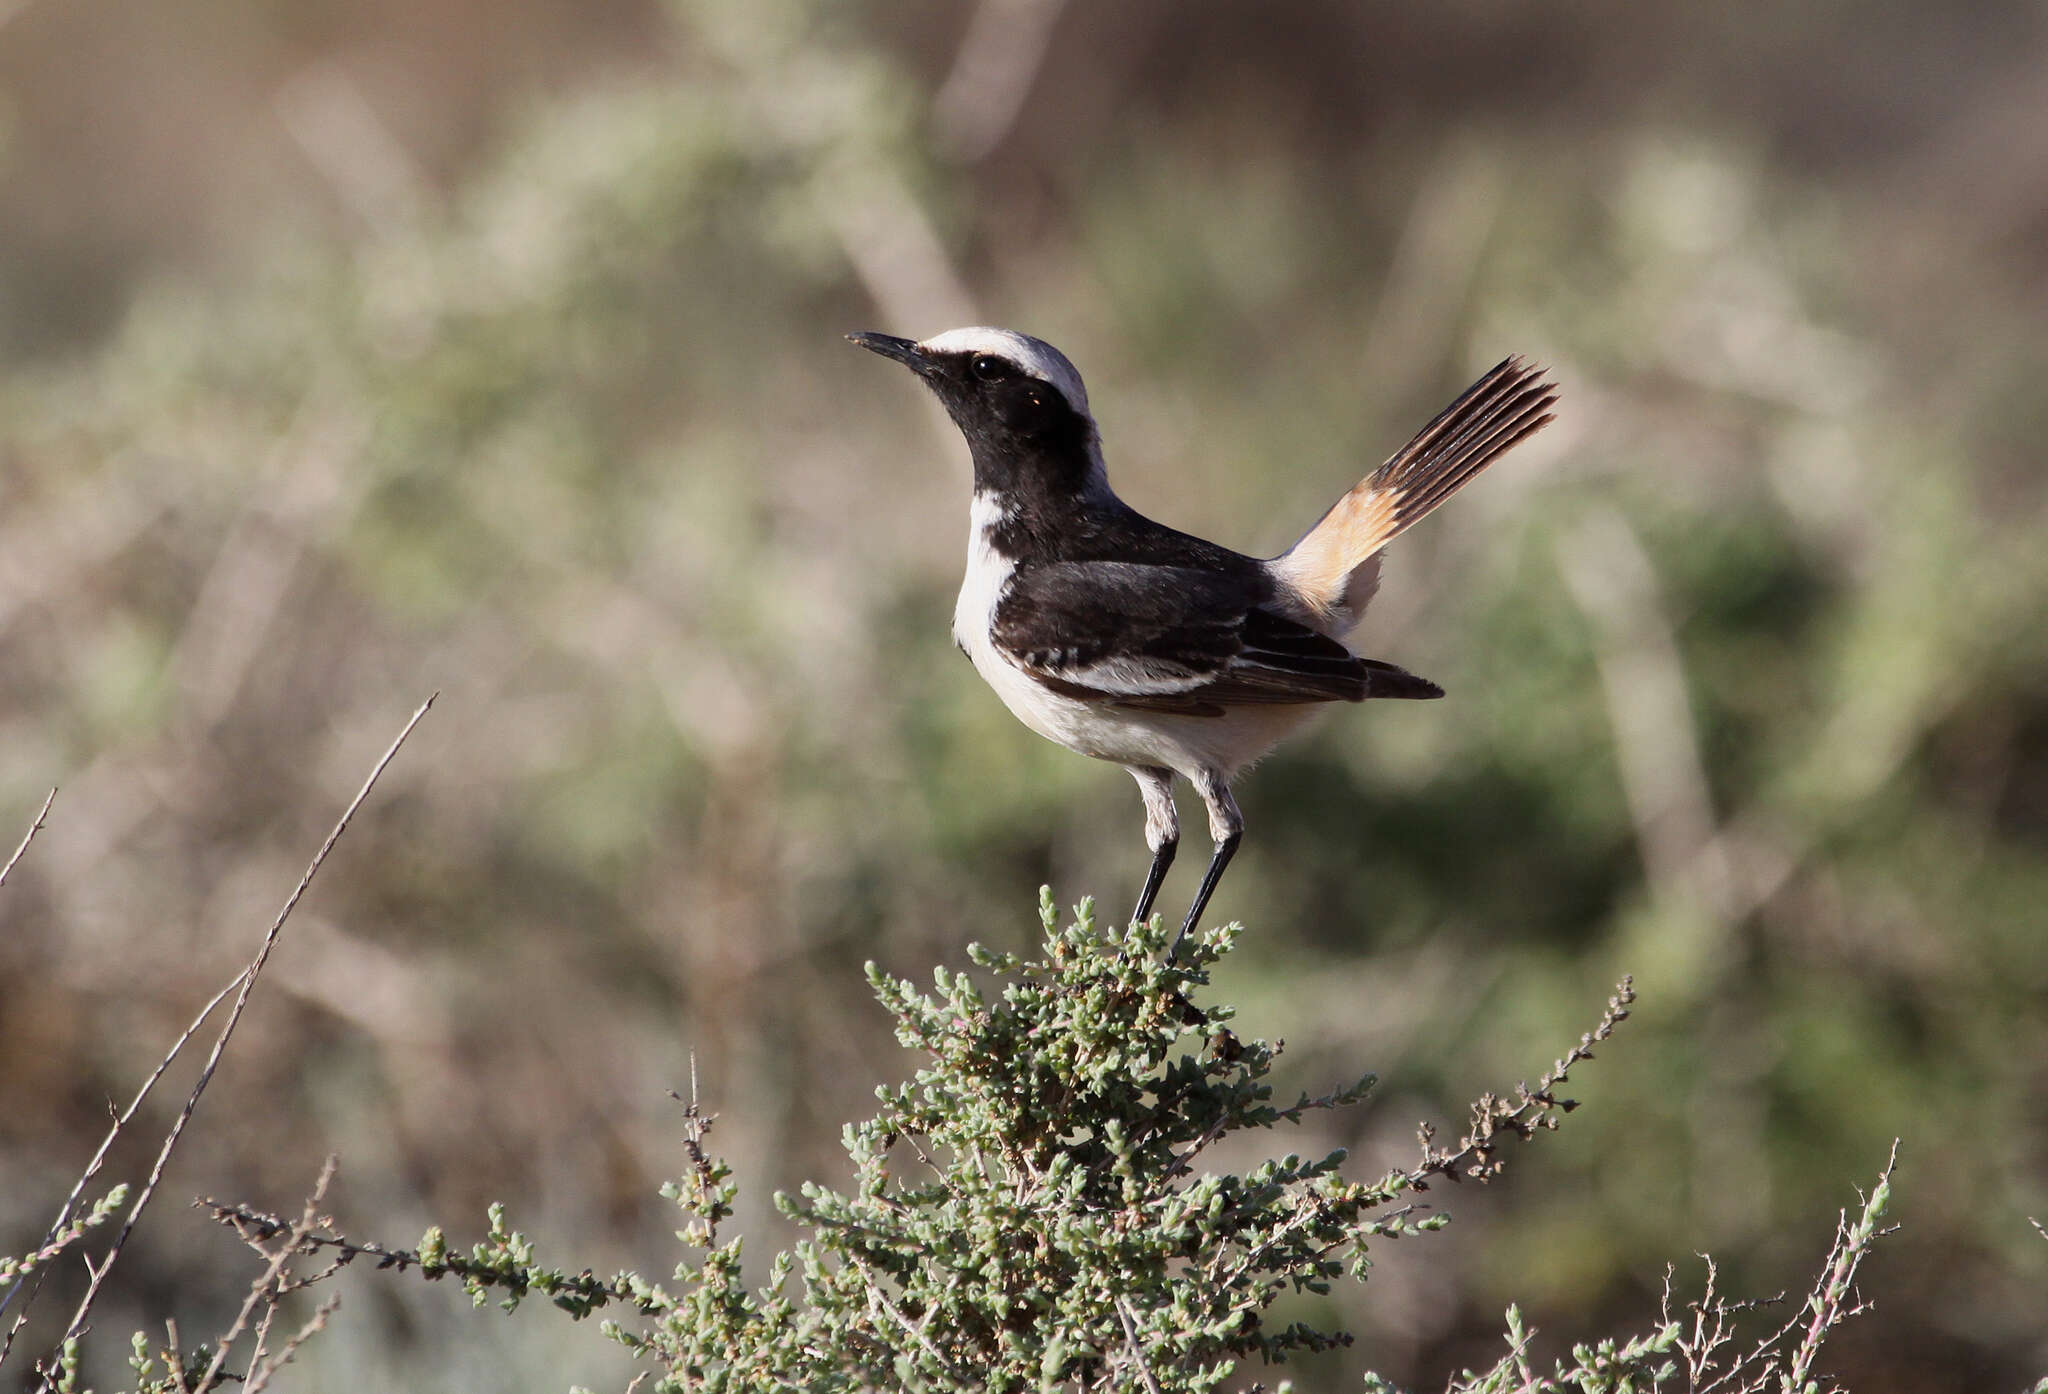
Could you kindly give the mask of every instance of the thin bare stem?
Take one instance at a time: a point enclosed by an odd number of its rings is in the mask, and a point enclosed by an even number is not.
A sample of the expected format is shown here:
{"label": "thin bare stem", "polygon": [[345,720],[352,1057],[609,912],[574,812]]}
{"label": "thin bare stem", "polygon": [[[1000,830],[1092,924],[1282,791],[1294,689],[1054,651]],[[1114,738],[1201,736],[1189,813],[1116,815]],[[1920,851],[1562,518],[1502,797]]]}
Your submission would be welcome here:
{"label": "thin bare stem", "polygon": [[0,868],[0,885],[4,885],[8,876],[21,859],[37,832],[41,830],[58,791],[53,787],[40,809],[32,825],[7,862],[4,868]]}
{"label": "thin bare stem", "polygon": [[1151,1369],[1139,1341],[1134,1321],[1126,1300],[1120,1296],[1116,1300],[1116,1307],[1133,1360],[1150,1394],[1161,1394],[1161,1389]]}
{"label": "thin bare stem", "polygon": [[176,1394],[192,1394],[185,1374],[183,1353],[176,1318],[167,1318],[166,1323],[168,1359],[169,1371]]}
{"label": "thin bare stem", "polygon": [[244,1386],[244,1394],[256,1394],[265,1388],[278,1369],[291,1361],[304,1342],[325,1328],[328,1320],[339,1305],[340,1298],[335,1294],[323,1302],[305,1324],[289,1338],[277,1355],[262,1362],[260,1366],[252,1370]]}
{"label": "thin bare stem", "polygon": [[969,1387],[968,1378],[929,1339],[922,1324],[913,1324],[889,1299],[881,1288],[880,1281],[872,1269],[856,1256],[853,1260],[866,1282],[871,1310],[885,1314],[904,1329],[939,1367],[946,1372],[947,1377],[960,1383],[962,1387]]}
{"label": "thin bare stem", "polygon": [[[437,694],[419,707],[380,758],[325,840],[268,930],[255,956],[240,976],[239,989],[227,1019],[180,1114],[164,1140],[148,1178],[106,1255],[96,1266],[89,1262],[90,1283],[58,1345],[80,1334],[108,1271],[118,1258],[141,1215],[159,1185],[170,1158],[217,1067],[248,1002],[254,986],[286,923],[324,862],[396,754],[432,706]],[[53,1377],[46,1367],[39,1390],[54,1388]]]}
{"label": "thin bare stem", "polygon": [[[160,1061],[123,1112],[114,1119],[101,1144],[63,1203],[46,1236],[46,1244],[70,1221],[85,1190],[101,1169],[115,1141],[151,1093],[158,1082],[201,1026],[226,997],[242,983],[248,972],[247,966],[213,996],[185,1029]],[[25,1321],[28,1303],[0,1344],[0,1362],[4,1362],[17,1332]],[[24,1274],[0,1300],[0,1312],[5,1312],[27,1278]],[[40,1288],[39,1274],[35,1287],[31,1288],[28,1302],[32,1303]]]}
{"label": "thin bare stem", "polygon": [[216,1387],[234,1343],[240,1338],[259,1306],[264,1309],[250,1366],[251,1378],[263,1364],[263,1346],[279,1293],[281,1279],[292,1258],[300,1251],[300,1236],[319,1225],[319,1207],[336,1171],[337,1159],[331,1155],[325,1161],[314,1188],[305,1203],[299,1223],[286,1229],[283,1240],[269,1256],[267,1268],[252,1284],[232,1325],[216,1340],[214,1353],[196,1388],[202,1394]]}

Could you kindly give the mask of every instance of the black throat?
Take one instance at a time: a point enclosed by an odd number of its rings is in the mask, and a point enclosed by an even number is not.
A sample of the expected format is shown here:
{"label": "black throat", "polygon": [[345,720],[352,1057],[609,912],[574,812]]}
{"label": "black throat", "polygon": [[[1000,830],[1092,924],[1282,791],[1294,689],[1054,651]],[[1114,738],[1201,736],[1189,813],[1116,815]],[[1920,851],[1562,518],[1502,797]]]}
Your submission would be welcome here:
{"label": "black throat", "polygon": [[1056,559],[1064,554],[1066,541],[1092,529],[1091,520],[1104,513],[1130,512],[1117,502],[1104,479],[1095,424],[1047,383],[1021,375],[993,382],[973,381],[965,372],[940,378],[932,383],[969,446],[976,496],[995,502],[998,519],[991,542],[1011,560]]}
{"label": "black throat", "polygon": [[974,372],[983,355],[959,354],[935,358],[924,375],[965,437],[971,453],[976,496],[994,506],[987,521],[989,545],[1019,566],[1055,562],[1117,561],[1225,572],[1264,582],[1263,568],[1251,558],[1151,521],[1124,504],[1110,489],[1102,467],[1098,435],[1093,421],[1050,383],[1012,369],[990,377]]}

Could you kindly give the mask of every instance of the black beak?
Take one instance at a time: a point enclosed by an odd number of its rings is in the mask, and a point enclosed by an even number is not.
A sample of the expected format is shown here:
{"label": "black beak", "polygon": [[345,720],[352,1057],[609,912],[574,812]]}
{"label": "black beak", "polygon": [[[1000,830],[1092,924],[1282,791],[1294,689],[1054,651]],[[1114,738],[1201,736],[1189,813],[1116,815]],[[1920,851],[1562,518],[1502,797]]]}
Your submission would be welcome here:
{"label": "black beak", "polygon": [[858,332],[846,335],[849,341],[880,355],[902,363],[922,374],[929,365],[918,345],[913,341],[875,332]]}

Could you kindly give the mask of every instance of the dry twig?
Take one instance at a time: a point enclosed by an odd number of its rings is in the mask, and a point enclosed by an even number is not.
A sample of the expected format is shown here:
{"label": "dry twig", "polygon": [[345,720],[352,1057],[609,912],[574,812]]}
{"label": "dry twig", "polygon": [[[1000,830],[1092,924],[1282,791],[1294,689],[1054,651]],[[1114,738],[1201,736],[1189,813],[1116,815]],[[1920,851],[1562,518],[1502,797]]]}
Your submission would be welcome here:
{"label": "dry twig", "polygon": [[[165,1073],[200,1027],[227,996],[242,983],[248,972],[246,968],[216,993],[188,1025],[145,1081],[129,1104],[111,1123],[107,1134],[63,1203],[45,1238],[46,1246],[69,1223],[85,1190],[100,1171],[115,1142]],[[4,1362],[16,1335],[26,1320],[26,1305],[0,1343],[0,1362]],[[0,1300],[0,1312],[4,1312],[19,1290],[24,1276]],[[38,1274],[36,1287],[30,1289],[29,1304],[39,1291],[41,1278]]]}
{"label": "dry twig", "polygon": [[40,809],[32,825],[8,860],[4,868],[0,868],[0,885],[4,885],[8,876],[19,862],[37,833],[44,827],[46,818],[58,791],[53,787]]}
{"label": "dry twig", "polygon": [[[147,1179],[108,1250],[96,1265],[88,1259],[89,1285],[57,1345],[59,1349],[81,1333],[103,1283],[161,1181],[168,1162],[217,1067],[247,1004],[254,986],[286,922],[347,827],[405,741],[435,702],[432,696],[418,708],[378,761],[323,843],[268,930],[255,956],[237,978],[239,989],[227,1019],[184,1106],[164,1140]],[[55,1388],[54,1365],[44,1364],[39,1392]]]}
{"label": "dry twig", "polygon": [[1117,1297],[1116,1306],[1133,1360],[1150,1394],[1161,1394],[1160,1387],[1151,1369],[1138,1339],[1136,1328],[1127,1303],[1122,1297]]}
{"label": "dry twig", "polygon": [[[301,1331],[267,1370],[264,1355],[265,1339],[279,1300],[291,1286],[284,1279],[291,1259],[301,1251],[300,1235],[324,1223],[318,1213],[337,1166],[336,1157],[328,1156],[297,1224],[288,1228],[281,1243],[271,1252],[252,1244],[270,1260],[266,1268],[252,1284],[231,1326],[217,1339],[213,1355],[196,1388],[202,1393],[216,1387],[233,1345],[247,1328],[251,1316],[263,1309],[245,1383],[248,1388],[259,1388],[255,1378],[260,1370],[266,1383],[276,1364],[281,1364],[311,1331]],[[315,1319],[324,1323],[325,1306]]]}

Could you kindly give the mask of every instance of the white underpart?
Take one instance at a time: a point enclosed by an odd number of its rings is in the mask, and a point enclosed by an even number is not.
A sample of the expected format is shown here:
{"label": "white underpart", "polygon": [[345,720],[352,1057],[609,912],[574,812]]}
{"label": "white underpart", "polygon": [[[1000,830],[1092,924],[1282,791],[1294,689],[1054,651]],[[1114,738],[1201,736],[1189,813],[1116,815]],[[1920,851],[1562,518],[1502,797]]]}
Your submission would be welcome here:
{"label": "white underpart", "polygon": [[957,601],[953,629],[954,639],[986,676],[988,670],[983,656],[993,657],[992,628],[995,608],[1014,569],[1014,562],[995,549],[992,532],[1011,513],[995,495],[979,490],[973,496],[970,513],[970,531],[966,572]]}
{"label": "white underpart", "polygon": [[[966,572],[956,605],[953,635],[982,676],[1013,714],[1034,732],[1079,753],[1129,766],[1162,766],[1182,774],[1201,787],[1216,775],[1225,779],[1257,759],[1316,712],[1310,704],[1241,706],[1215,718],[1140,710],[1071,698],[1052,691],[1010,661],[991,639],[994,613],[1015,565],[993,546],[992,531],[1006,516],[1000,499],[978,491],[972,503]],[[1167,680],[1155,670],[1132,682],[1113,661],[1070,675],[1075,682],[1134,693],[1178,691],[1199,685],[1199,679]]]}

